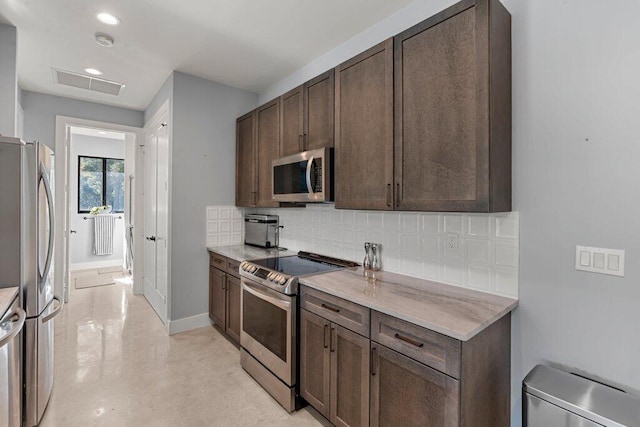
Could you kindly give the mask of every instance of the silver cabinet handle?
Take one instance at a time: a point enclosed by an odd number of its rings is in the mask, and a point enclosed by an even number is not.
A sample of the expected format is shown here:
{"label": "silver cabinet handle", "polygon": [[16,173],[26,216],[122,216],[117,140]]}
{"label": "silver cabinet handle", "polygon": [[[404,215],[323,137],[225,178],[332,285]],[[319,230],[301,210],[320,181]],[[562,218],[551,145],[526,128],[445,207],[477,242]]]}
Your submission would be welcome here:
{"label": "silver cabinet handle", "polygon": [[12,314],[8,317],[6,321],[15,322],[14,327],[4,336],[0,340],[0,348],[1,348],[10,342],[15,336],[19,334],[23,326],[26,317],[26,313],[21,308],[17,308],[13,310]]}
{"label": "silver cabinet handle", "polygon": [[59,314],[62,310],[64,306],[64,304],[63,300],[59,297],[55,295],[54,294],[53,300],[58,302],[59,304],[57,308],[51,313],[43,318],[42,321],[43,324],[46,323],[51,320]]}

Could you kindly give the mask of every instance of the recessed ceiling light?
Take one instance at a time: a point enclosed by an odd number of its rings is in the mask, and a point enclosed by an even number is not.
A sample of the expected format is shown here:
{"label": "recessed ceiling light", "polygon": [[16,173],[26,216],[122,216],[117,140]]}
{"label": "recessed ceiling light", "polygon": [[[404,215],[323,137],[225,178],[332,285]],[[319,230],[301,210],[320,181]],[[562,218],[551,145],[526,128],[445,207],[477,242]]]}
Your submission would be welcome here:
{"label": "recessed ceiling light", "polygon": [[98,131],[97,133],[101,135],[107,135],[107,132],[103,131]]}
{"label": "recessed ceiling light", "polygon": [[105,24],[113,26],[117,25],[120,23],[120,19],[117,17],[113,15],[108,13],[102,12],[97,15],[98,20],[99,20]]}
{"label": "recessed ceiling light", "polygon": [[96,69],[92,68],[85,68],[85,72],[92,75],[101,75],[104,74],[100,71]]}

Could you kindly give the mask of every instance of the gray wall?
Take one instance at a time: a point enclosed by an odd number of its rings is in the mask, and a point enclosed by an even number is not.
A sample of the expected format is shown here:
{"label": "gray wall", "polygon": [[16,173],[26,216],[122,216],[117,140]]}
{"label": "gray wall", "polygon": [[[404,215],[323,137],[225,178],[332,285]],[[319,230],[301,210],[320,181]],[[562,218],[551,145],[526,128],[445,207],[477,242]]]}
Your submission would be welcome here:
{"label": "gray wall", "polygon": [[[146,125],[157,111],[164,103],[167,99],[172,100],[173,98],[174,77],[174,73],[172,72],[167,79],[160,88],[144,112],[144,124]],[[172,107],[170,104],[170,108]]]}
{"label": "gray wall", "polygon": [[15,27],[7,24],[0,24],[0,135],[11,136],[16,136],[16,115],[18,90],[17,81],[17,31]]}
{"label": "gray wall", "polygon": [[206,224],[205,213],[207,205],[233,205],[235,198],[235,118],[257,106],[257,94],[227,86],[174,71],[173,84],[173,122],[171,172],[172,176],[171,237],[171,321],[208,312],[208,255],[206,249]]}
{"label": "gray wall", "polygon": [[[634,20],[640,12],[640,2],[626,1],[617,7],[596,0],[559,2],[550,0],[530,1],[503,0],[513,18],[513,148],[514,210],[520,211],[520,261],[519,284],[520,306],[514,313],[512,324],[512,425],[521,425],[521,380],[536,363],[550,362],[575,367],[634,389],[640,389],[640,370],[637,365],[640,348],[640,310],[640,276],[637,259],[640,248],[640,172],[637,166],[640,150],[635,124],[640,116],[640,80],[640,51],[636,46],[640,30]],[[264,102],[345,60],[354,54],[426,18],[454,1],[418,0],[262,92],[259,101]],[[622,278],[579,272],[573,268],[576,244],[622,249],[626,250],[626,277]]]}
{"label": "gray wall", "polygon": [[[77,264],[111,261],[121,261],[113,265],[122,265],[124,258],[124,244],[125,222],[121,219],[116,219],[114,233],[114,249],[112,255],[97,255],[93,254],[94,232],[94,221],[82,219],[89,215],[85,213],[78,213],[78,156],[82,155],[100,157],[125,159],[125,139],[120,140],[77,134],[71,134],[71,141],[69,165],[70,170],[69,201],[69,214],[70,229],[75,230],[75,234],[70,234],[69,261],[72,268],[83,268]],[[124,212],[118,215],[124,217]]]}
{"label": "gray wall", "polygon": [[143,127],[144,112],[140,111],[118,107],[110,106],[35,92],[24,90],[22,96],[22,107],[24,111],[24,139],[28,141],[37,140],[55,149],[55,127],[56,115],[67,116],[83,119],[112,123],[136,127]]}

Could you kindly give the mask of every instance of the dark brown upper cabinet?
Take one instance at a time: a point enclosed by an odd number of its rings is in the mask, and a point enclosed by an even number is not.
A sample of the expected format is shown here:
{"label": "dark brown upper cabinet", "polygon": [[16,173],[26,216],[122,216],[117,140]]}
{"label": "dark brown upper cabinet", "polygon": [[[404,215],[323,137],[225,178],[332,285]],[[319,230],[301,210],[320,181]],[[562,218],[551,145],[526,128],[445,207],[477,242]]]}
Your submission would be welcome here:
{"label": "dark brown upper cabinet", "polygon": [[486,212],[511,211],[511,24],[510,15],[498,0],[464,0],[394,37],[395,125],[395,210]]}
{"label": "dark brown upper cabinet", "polygon": [[287,156],[304,150],[303,145],[303,85],[293,89],[280,97],[280,156]]}
{"label": "dark brown upper cabinet", "polygon": [[303,150],[305,151],[334,146],[334,95],[335,91],[334,86],[334,70],[332,69],[313,79],[307,82],[303,86]]}
{"label": "dark brown upper cabinet", "polygon": [[254,110],[237,119],[236,126],[236,206],[243,207],[250,207],[255,206],[257,194],[256,187],[256,168],[255,164],[256,152],[256,115]]}
{"label": "dark brown upper cabinet", "polygon": [[280,104],[278,99],[276,99],[260,107],[256,111],[257,155],[256,159],[257,193],[255,206],[262,207],[278,207],[280,203],[272,201],[272,160],[276,159],[279,155],[280,117]]}
{"label": "dark brown upper cabinet", "polygon": [[280,108],[281,112],[280,127],[281,136],[280,141],[280,157],[315,149],[334,146],[334,70],[332,69],[293,89],[280,97]]}
{"label": "dark brown upper cabinet", "polygon": [[389,39],[338,66],[335,71],[335,208],[388,210],[393,209],[393,146],[394,142],[393,129],[393,40]]}

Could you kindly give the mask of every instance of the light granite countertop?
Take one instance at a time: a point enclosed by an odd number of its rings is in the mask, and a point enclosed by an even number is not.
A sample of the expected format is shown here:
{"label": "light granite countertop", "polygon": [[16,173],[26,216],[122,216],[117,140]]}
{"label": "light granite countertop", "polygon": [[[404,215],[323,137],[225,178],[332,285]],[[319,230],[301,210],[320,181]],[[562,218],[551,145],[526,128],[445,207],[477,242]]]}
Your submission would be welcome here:
{"label": "light granite countertop", "polygon": [[282,256],[296,255],[298,253],[293,251],[278,249],[267,249],[246,245],[233,245],[231,246],[223,246],[209,247],[207,248],[209,252],[214,252],[237,261],[252,260]]}
{"label": "light granite countertop", "polygon": [[364,269],[348,269],[300,278],[301,284],[327,293],[460,340],[467,341],[487,327],[517,307],[517,300],[445,284],[388,272],[375,272],[376,280],[364,278]]}
{"label": "light granite countertop", "polygon": [[10,306],[14,299],[18,294],[18,287],[11,287],[7,288],[0,288],[0,317],[2,317]]}

